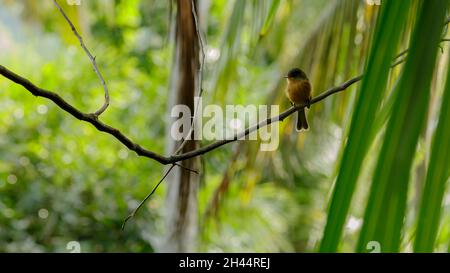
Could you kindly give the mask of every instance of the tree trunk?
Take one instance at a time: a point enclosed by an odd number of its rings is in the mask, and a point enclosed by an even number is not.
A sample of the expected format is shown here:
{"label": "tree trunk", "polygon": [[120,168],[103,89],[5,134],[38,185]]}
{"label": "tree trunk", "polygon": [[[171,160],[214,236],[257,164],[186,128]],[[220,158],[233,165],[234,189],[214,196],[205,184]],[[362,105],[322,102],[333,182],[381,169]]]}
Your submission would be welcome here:
{"label": "tree trunk", "polygon": [[[198,225],[197,208],[198,175],[187,170],[175,167],[167,178],[166,218],[167,232],[167,237],[162,247],[162,251],[167,252],[191,252],[196,250],[196,241]],[[195,20],[192,11],[192,4],[195,5],[195,1],[183,0],[177,0],[177,5],[175,31],[175,51],[172,69],[169,110],[169,118],[172,107],[179,104],[186,105],[194,114],[194,98],[198,86],[199,46],[197,33],[195,25]],[[175,141],[170,132],[171,125],[175,119],[170,119],[168,130],[168,153],[174,153],[182,142],[180,141]],[[179,162],[184,166],[191,169],[199,169],[199,160],[195,158]],[[182,151],[184,153],[195,149],[197,144],[194,140],[188,140]],[[189,132],[189,128],[183,128],[185,133]]]}

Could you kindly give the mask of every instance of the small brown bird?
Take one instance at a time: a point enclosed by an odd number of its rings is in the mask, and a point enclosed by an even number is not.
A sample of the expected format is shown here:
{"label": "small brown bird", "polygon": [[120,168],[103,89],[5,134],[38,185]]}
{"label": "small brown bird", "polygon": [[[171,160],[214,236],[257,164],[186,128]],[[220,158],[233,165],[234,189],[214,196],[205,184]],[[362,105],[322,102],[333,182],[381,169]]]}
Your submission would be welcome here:
{"label": "small brown bird", "polygon": [[[301,69],[297,68],[292,68],[285,77],[287,81],[286,95],[293,105],[307,104],[308,109],[311,99],[311,85],[305,73]],[[304,107],[298,111],[297,122],[296,127],[297,131],[306,130],[309,128],[306,117],[305,111]]]}

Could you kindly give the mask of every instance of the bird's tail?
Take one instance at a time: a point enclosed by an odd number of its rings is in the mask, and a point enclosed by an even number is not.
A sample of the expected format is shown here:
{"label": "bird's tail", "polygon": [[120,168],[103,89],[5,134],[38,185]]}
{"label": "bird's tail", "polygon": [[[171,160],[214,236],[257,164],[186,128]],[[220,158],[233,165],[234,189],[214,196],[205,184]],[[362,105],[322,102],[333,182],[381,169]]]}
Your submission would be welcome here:
{"label": "bird's tail", "polygon": [[297,131],[307,130],[309,128],[308,123],[306,118],[305,109],[303,108],[298,111],[297,120],[297,122],[296,127]]}

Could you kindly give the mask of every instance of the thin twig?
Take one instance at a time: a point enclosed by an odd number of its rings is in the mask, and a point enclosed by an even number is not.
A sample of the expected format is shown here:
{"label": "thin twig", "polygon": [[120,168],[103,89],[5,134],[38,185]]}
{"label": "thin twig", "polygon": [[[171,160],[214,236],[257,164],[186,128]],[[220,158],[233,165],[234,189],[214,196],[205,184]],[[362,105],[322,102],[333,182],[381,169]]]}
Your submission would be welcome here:
{"label": "thin twig", "polygon": [[391,65],[391,68],[393,68],[398,65],[406,61],[407,57],[404,57],[400,59]]}
{"label": "thin twig", "polygon": [[409,48],[408,48],[404,50],[394,57],[394,61],[395,60],[399,58],[409,52]]}
{"label": "thin twig", "polygon": [[[202,96],[203,90],[202,86],[203,80],[203,71],[205,59],[204,45],[199,25],[198,20],[197,12],[196,12],[194,0],[191,1],[192,13],[193,17],[200,48],[201,56],[201,60],[199,65],[198,74],[198,81],[197,85],[198,89],[197,94],[199,100]],[[182,141],[179,147],[174,153],[175,156],[180,153],[186,144],[188,139],[190,139],[195,127],[196,118],[198,114],[198,110],[200,103],[197,103],[191,123],[190,129],[186,136]]]}
{"label": "thin twig", "polygon": [[[408,53],[409,51],[409,47],[398,54],[394,57],[394,60],[396,60],[401,57]],[[403,58],[395,62],[390,66],[393,67],[394,67],[399,64],[405,61],[406,59],[406,57]],[[442,42],[449,42],[450,40],[450,39],[446,38],[443,38],[439,41]],[[441,46],[438,46],[441,48],[441,52],[443,50]]]}
{"label": "thin twig", "polygon": [[[394,58],[395,61],[397,59],[409,52],[409,48],[401,52],[397,55]],[[447,26],[450,22],[450,17],[448,17],[444,22],[444,26]],[[450,40],[448,39],[445,38],[441,39],[441,42],[448,41]],[[393,66],[395,66],[394,64]]]}
{"label": "thin twig", "polygon": [[81,46],[90,60],[92,64],[94,70],[100,80],[104,90],[104,95],[105,99],[104,103],[101,108],[94,113],[97,117],[101,115],[108,107],[110,102],[109,93],[106,83],[98,68],[95,55],[93,56],[83,41],[83,39],[76,29],[74,25],[68,17],[62,8],[58,3],[56,0],[53,0],[54,3],[67,22],[71,28],[72,31],[79,41]]}
{"label": "thin twig", "polygon": [[448,25],[450,22],[450,17],[447,17],[447,18],[444,23],[444,26]]}
{"label": "thin twig", "polygon": [[184,166],[181,164],[177,163],[173,163],[171,167],[167,170],[163,176],[157,184],[152,190],[139,204],[133,211],[130,215],[126,217],[122,225],[121,229],[124,230],[126,223],[137,214],[137,213],[147,200],[154,194],[156,190],[169,174],[174,167],[177,166],[184,169],[194,173],[199,174],[199,172],[197,171]]}
{"label": "thin twig", "polygon": [[167,18],[168,22],[168,32],[167,30],[168,35],[166,35],[165,42],[165,44],[168,44],[170,42],[172,30],[172,26],[173,10],[173,0],[169,0],[169,9]]}
{"label": "thin twig", "polygon": [[175,165],[183,169],[191,172],[196,174],[200,174],[198,173],[200,172],[191,168],[189,168],[179,163],[172,163]]}
{"label": "thin twig", "polygon": [[133,211],[124,221],[122,225],[121,229],[124,230],[126,223],[132,218],[133,218],[146,201],[151,197],[159,186],[161,184],[171,171],[176,165],[177,164],[172,164],[172,166],[167,170],[163,176],[159,181],[155,187],[153,189],[139,204]]}

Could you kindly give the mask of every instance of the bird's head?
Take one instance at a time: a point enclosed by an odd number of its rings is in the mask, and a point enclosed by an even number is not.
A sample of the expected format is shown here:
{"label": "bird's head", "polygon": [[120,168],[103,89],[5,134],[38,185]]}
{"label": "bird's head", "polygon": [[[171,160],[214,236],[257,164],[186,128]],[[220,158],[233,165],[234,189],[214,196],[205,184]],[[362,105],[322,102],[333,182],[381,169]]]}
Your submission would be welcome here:
{"label": "bird's head", "polygon": [[290,70],[286,76],[283,77],[286,78],[289,80],[300,80],[307,79],[305,72],[298,68],[294,68]]}

